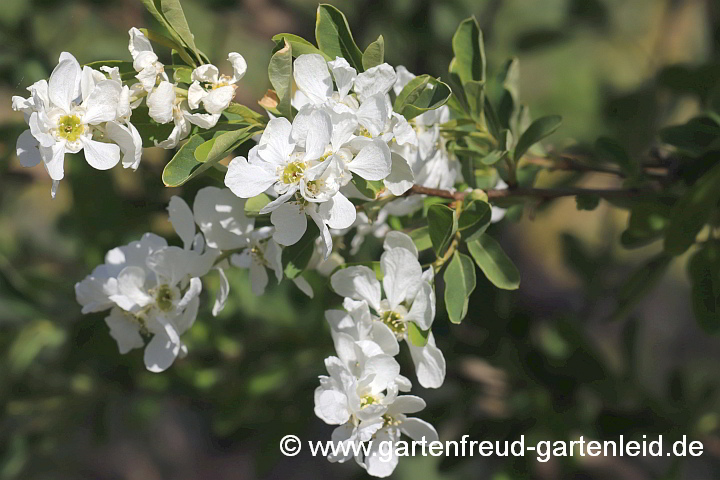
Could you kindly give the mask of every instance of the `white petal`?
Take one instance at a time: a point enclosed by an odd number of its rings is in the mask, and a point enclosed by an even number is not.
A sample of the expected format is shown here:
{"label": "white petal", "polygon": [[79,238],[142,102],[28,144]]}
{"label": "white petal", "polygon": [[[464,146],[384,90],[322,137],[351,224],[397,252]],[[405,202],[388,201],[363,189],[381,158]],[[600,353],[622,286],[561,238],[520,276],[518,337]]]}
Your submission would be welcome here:
{"label": "white petal", "polygon": [[242,55],[238,53],[234,52],[230,52],[228,56],[228,60],[232,65],[234,73],[231,81],[234,83],[240,80],[245,74],[247,70],[247,65],[246,61]]}
{"label": "white petal", "polygon": [[422,269],[416,257],[410,251],[400,248],[396,248],[385,252],[381,255],[381,266],[384,272],[383,283],[383,289],[392,309],[396,308],[399,304],[415,298],[422,282],[421,277],[422,273]]}
{"label": "white petal", "polygon": [[404,87],[413,79],[417,77],[415,75],[408,71],[406,67],[402,65],[398,65],[395,69],[396,71],[397,79],[393,87],[394,93],[397,95],[399,95]]}
{"label": "white petal", "polygon": [[171,341],[170,337],[163,332],[155,334],[146,347],[144,354],[144,361],[147,369],[152,372],[157,373],[161,372],[170,367],[177,357],[180,351],[181,344]]}
{"label": "white petal", "polygon": [[427,282],[423,281],[419,290],[413,301],[409,312],[405,317],[405,321],[411,321],[417,324],[420,329],[425,330],[430,329],[435,316],[436,300],[434,291],[431,285]]}
{"label": "white petal", "polygon": [[230,286],[229,282],[225,273],[224,269],[218,268],[220,279],[220,284],[212,311],[212,316],[217,316],[217,314],[223,310],[229,296]]}
{"label": "white petal", "polygon": [[399,344],[395,335],[386,324],[378,321],[373,321],[372,324],[371,336],[372,340],[378,344],[385,354],[393,356],[397,355],[399,352]]}
{"label": "white petal", "polygon": [[223,112],[229,106],[235,95],[235,86],[227,85],[211,90],[203,99],[203,104],[206,111],[210,113],[219,114]]}
{"label": "white petal", "polygon": [[298,276],[293,279],[293,283],[307,296],[312,299],[314,296],[314,292],[309,282],[302,276]]}
{"label": "white petal", "polygon": [[188,104],[191,109],[196,109],[200,107],[200,102],[204,99],[207,94],[206,90],[202,87],[198,81],[194,81],[188,89]]}
{"label": "white petal", "polygon": [[331,70],[341,97],[346,96],[350,90],[357,75],[356,71],[343,57],[336,57],[336,59],[327,63]]}
{"label": "white petal", "polygon": [[259,141],[258,155],[267,162],[278,164],[283,164],[287,163],[289,155],[294,151],[295,144],[292,138],[292,126],[286,118],[273,118],[268,123]]}
{"label": "white petal", "polygon": [[310,116],[311,126],[307,133],[306,142],[306,150],[305,161],[318,159],[324,155],[326,147],[330,144],[333,126],[329,114],[320,110],[315,110]]}
{"label": "white petal", "polygon": [[388,63],[384,63],[373,67],[358,75],[354,83],[354,91],[358,94],[358,99],[362,102],[369,97],[379,93],[384,95],[388,93],[395,83],[397,78],[394,70]]}
{"label": "white petal", "polygon": [[173,196],[170,200],[168,207],[169,219],[175,231],[182,240],[185,249],[189,249],[193,241],[196,232],[193,214],[186,202],[181,197]]}
{"label": "white petal", "polygon": [[442,353],[436,346],[432,333],[430,333],[427,344],[423,347],[414,346],[411,342],[408,342],[409,349],[415,366],[419,383],[425,388],[438,388],[443,384],[446,372],[446,362]]}
{"label": "white petal", "polygon": [[132,27],[128,32],[130,37],[129,44],[128,48],[130,52],[133,59],[137,57],[140,52],[148,51],[152,52],[153,50],[152,46],[150,42],[147,38],[138,28]]}
{"label": "white petal", "polygon": [[433,442],[438,440],[438,434],[434,427],[429,423],[417,418],[407,418],[401,423],[400,428],[402,432],[413,440],[418,441],[424,440],[427,442]]}
{"label": "white petal", "polygon": [[302,54],[295,60],[293,73],[295,81],[299,90],[303,92],[313,103],[320,104],[326,101],[332,95],[332,79],[326,62],[322,55],[316,54]]}
{"label": "white petal", "polygon": [[414,243],[410,236],[402,232],[398,231],[390,231],[386,236],[383,245],[385,251],[389,250],[393,248],[403,248],[411,252],[417,259],[418,253],[417,248]]}
{"label": "white petal", "polygon": [[66,112],[70,111],[72,102],[80,96],[80,83],[82,72],[79,64],[75,58],[67,52],[63,52],[60,57],[60,61],[53,71],[48,82],[48,94],[50,99],[53,104],[61,108]]}
{"label": "white petal", "polygon": [[121,153],[121,160],[124,168],[131,168],[136,170],[142,158],[142,139],[136,128],[131,124],[123,125],[117,122],[109,122],[106,126],[108,137],[120,147]]}
{"label": "white petal", "polygon": [[18,137],[16,145],[16,152],[18,159],[23,167],[33,167],[40,163],[42,159],[39,149],[39,144],[36,138],[32,134],[28,128]]}
{"label": "white petal", "polygon": [[64,164],[65,146],[64,142],[57,142],[51,147],[48,148],[40,146],[40,151],[45,167],[52,180],[60,181],[64,176]]}
{"label": "white petal", "polygon": [[328,424],[335,425],[341,425],[349,421],[350,415],[346,406],[346,396],[337,390],[322,390],[316,393],[315,398],[315,406],[314,410],[316,415],[322,420]]}
{"label": "white petal", "polygon": [[209,129],[214,127],[217,123],[220,117],[220,113],[193,113],[183,112],[183,116],[191,123],[200,127],[204,129]]}
{"label": "white petal", "polygon": [[270,188],[277,180],[276,176],[272,174],[267,170],[258,166],[249,164],[245,157],[236,157],[230,163],[225,178],[225,185],[237,196],[243,198],[250,198],[256,196]]}
{"label": "white petal", "polygon": [[113,308],[109,316],[104,319],[110,330],[110,334],[117,342],[119,351],[122,355],[133,349],[142,347],[144,343],[142,336],[140,335],[138,325],[130,320],[119,308]]}
{"label": "white petal", "polygon": [[422,398],[412,395],[403,395],[395,398],[395,399],[388,409],[388,413],[392,415],[401,414],[410,414],[418,412],[422,410],[426,407],[426,403]]}
{"label": "white petal", "polygon": [[265,267],[261,265],[254,261],[252,261],[249,268],[251,284],[252,291],[254,295],[259,296],[263,295],[265,291],[267,285],[269,281],[269,278]]}
{"label": "white petal", "polygon": [[382,180],[389,176],[391,172],[391,153],[386,143],[380,139],[375,139],[373,142],[363,147],[348,165],[349,170],[367,180]]}
{"label": "white petal", "polygon": [[204,64],[194,69],[191,75],[191,80],[207,83],[217,83],[219,75],[219,71],[217,67],[211,64]]}
{"label": "white petal", "polygon": [[374,271],[365,266],[355,266],[342,269],[331,276],[331,285],[334,291],[340,296],[352,298],[356,300],[366,300],[370,306],[376,310],[380,308],[381,290],[381,286],[376,277]]}
{"label": "white petal", "polygon": [[399,155],[393,152],[391,155],[392,165],[390,174],[384,179],[384,183],[388,190],[394,195],[399,196],[401,195],[411,188],[414,183],[414,176],[412,170],[405,159]]}
{"label": "white petal", "polygon": [[[398,457],[395,451],[395,446],[387,432],[387,428],[377,432],[375,437],[371,454],[365,457],[365,466],[369,475],[376,477],[383,478],[390,476],[394,471],[398,463]],[[391,448],[381,447],[386,445],[392,446]]]}
{"label": "white petal", "polygon": [[100,170],[106,170],[114,167],[120,160],[120,148],[117,144],[100,142],[82,137],[83,146],[85,158],[88,164],[94,168]]}
{"label": "white petal", "polygon": [[121,84],[112,80],[105,80],[98,83],[87,98],[83,103],[86,111],[82,118],[83,123],[88,124],[97,124],[105,122],[112,121],[116,119],[122,88]]}
{"label": "white petal", "polygon": [[304,211],[298,205],[285,203],[273,211],[271,215],[271,221],[276,229],[273,238],[279,245],[288,246],[297,243],[304,234],[307,228],[307,218]]}
{"label": "white petal", "polygon": [[379,136],[384,130],[389,118],[389,112],[386,97],[382,94],[377,94],[367,98],[360,106],[357,112],[357,118],[359,123],[366,128],[373,137]]}
{"label": "white petal", "polygon": [[356,216],[356,208],[343,194],[338,192],[330,200],[319,205],[318,212],[320,216],[331,229],[342,229],[349,228],[355,222]]}
{"label": "white petal", "polygon": [[148,96],[146,102],[149,109],[149,116],[157,122],[163,124],[168,123],[173,120],[173,109],[176,96],[173,84],[167,81],[162,81]]}

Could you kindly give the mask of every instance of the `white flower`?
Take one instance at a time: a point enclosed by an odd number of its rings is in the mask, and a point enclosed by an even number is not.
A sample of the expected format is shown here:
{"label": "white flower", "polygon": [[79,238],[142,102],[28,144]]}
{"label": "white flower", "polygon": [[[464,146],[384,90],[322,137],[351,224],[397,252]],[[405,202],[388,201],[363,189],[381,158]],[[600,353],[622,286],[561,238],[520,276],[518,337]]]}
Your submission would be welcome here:
{"label": "white flower", "polygon": [[235,95],[236,84],[244,75],[247,69],[246,61],[239,53],[231,52],[228,57],[233,67],[234,73],[232,77],[219,74],[219,70],[215,66],[210,64],[202,65],[194,70],[191,77],[193,81],[188,91],[188,101],[190,108],[197,109],[202,104],[207,112],[213,114],[220,114],[229,106]]}
{"label": "white flower", "polygon": [[[382,284],[376,279],[376,275],[370,268],[363,266],[353,266],[336,272],[331,278],[332,288],[340,295],[354,300],[366,302],[372,310],[372,318],[374,322],[381,322],[391,331],[397,340],[408,340],[408,323],[413,322],[420,329],[425,331],[430,329],[435,315],[435,296],[432,284],[433,273],[431,268],[423,272],[417,257],[417,250],[409,236],[399,232],[390,232],[387,236],[384,245],[385,250],[380,261],[383,274]],[[437,388],[442,385],[445,375],[445,360],[441,352],[436,346],[432,333],[428,333],[428,343],[421,348],[407,341],[420,384],[427,388]],[[386,351],[394,355],[397,348],[384,339],[388,337],[384,328],[378,327],[377,331],[383,333],[382,338],[371,335],[372,340],[384,347]],[[333,330],[342,332],[341,328],[334,326]]]}
{"label": "white flower", "polygon": [[[507,210],[506,208],[498,207],[493,205],[491,209],[491,222],[494,223],[500,222],[505,216]],[[494,189],[502,190],[507,189],[508,185],[502,179],[498,179]]]}
{"label": "white flower", "polygon": [[207,247],[223,250],[231,250],[248,246],[249,236],[253,230],[255,222],[253,218],[246,216],[245,211],[246,199],[239,198],[228,189],[223,189],[210,186],[200,189],[196,194],[193,205],[194,218],[195,222],[204,235]]}
{"label": "white flower", "polygon": [[181,335],[192,326],[196,318],[202,286],[199,276],[203,275],[210,269],[207,261],[192,251],[167,245],[166,241],[160,237],[148,233],[139,241],[108,251],[104,264],[97,267],[90,276],[75,285],[77,300],[83,307],[83,313],[96,312],[111,309],[110,314],[105,320],[122,354],[145,345],[144,337],[152,337],[145,348],[144,360],[149,371],[158,372],[167,369],[178,356],[186,354],[186,348],[180,339]]}
{"label": "white flower", "polygon": [[272,239],[273,227],[264,227],[253,231],[248,235],[249,245],[239,253],[231,255],[231,264],[236,267],[249,269],[252,292],[257,296],[263,295],[269,280],[269,278],[266,268],[269,268],[275,275],[279,283],[283,276],[283,270],[281,258],[282,250],[280,246]]}
{"label": "white flower", "polygon": [[150,42],[144,34],[134,27],[129,30],[130,39],[128,48],[133,59],[133,67],[138,73],[136,76],[140,83],[139,83],[146,92],[151,92],[156,85],[158,81],[167,81],[168,77],[164,70],[164,65],[158,61],[158,57],[155,53]]}
{"label": "white flower", "polygon": [[366,426],[375,425],[375,429],[382,427],[382,416],[397,395],[398,387],[395,381],[399,377],[400,367],[393,357],[383,353],[379,346],[370,340],[357,342],[349,341],[346,348],[341,349],[338,353],[339,357],[328,357],[325,361],[329,376],[320,376],[320,385],[315,392],[315,413],[321,419],[330,425],[342,425],[349,421],[361,429]]}
{"label": "white flower", "polygon": [[286,118],[277,118],[269,121],[257,145],[250,150],[248,157],[237,157],[230,162],[224,183],[240,198],[251,198],[270,189],[279,197],[267,205],[260,213],[272,212],[271,221],[275,227],[273,237],[276,242],[285,246],[295,244],[307,230],[307,214],[318,224],[325,245],[325,257],[329,257],[333,242],[328,228],[348,228],[355,220],[355,208],[339,190],[342,171],[333,155],[324,158],[327,142],[322,134],[325,129],[311,130],[307,135],[305,149],[299,148],[292,136],[293,127]]}
{"label": "white flower", "polygon": [[52,194],[55,195],[58,183],[64,176],[64,153],[76,153],[82,150],[88,163],[96,169],[105,170],[113,167],[119,162],[122,154],[125,166],[136,167],[141,151],[141,140],[135,129],[129,123],[128,92],[117,79],[107,79],[102,73],[86,67],[82,70],[75,57],[64,51],[48,82],[40,81],[29,87],[32,95],[29,99],[13,97],[13,108],[24,113],[30,128],[19,137],[17,143],[17,153],[22,165],[28,167],[34,166],[42,161],[53,182]]}
{"label": "white flower", "polygon": [[188,136],[191,130],[191,123],[205,129],[214,128],[221,114],[201,113],[191,113],[187,99],[176,94],[175,84],[163,79],[153,91],[149,93],[146,102],[149,109],[149,116],[158,123],[162,124],[174,122],[174,127],[168,138],[162,142],[155,141],[156,146],[167,149],[175,148],[179,142]]}

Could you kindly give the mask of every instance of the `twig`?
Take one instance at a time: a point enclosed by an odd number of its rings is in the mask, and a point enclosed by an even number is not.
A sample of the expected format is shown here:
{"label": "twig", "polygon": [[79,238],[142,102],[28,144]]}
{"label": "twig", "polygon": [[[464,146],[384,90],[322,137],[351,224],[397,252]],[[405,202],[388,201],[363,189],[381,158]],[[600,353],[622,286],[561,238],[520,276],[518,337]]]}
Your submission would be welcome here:
{"label": "twig", "polygon": [[[602,198],[623,198],[634,197],[644,195],[653,192],[648,190],[634,189],[596,189],[574,188],[547,189],[533,188],[515,188],[513,189],[496,189],[484,190],[490,200],[495,199],[519,197],[533,197],[547,200],[570,196],[598,196]],[[429,188],[418,185],[415,185],[403,195],[421,194],[454,200],[463,200],[469,192],[454,192],[447,190]]]}

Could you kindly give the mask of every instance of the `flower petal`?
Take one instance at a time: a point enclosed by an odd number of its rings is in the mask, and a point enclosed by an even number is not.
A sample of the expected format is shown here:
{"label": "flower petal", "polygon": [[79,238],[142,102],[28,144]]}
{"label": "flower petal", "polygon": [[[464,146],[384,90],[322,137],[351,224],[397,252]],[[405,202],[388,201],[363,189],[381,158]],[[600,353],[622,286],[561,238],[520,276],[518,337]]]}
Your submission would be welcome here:
{"label": "flower petal", "polygon": [[274,210],[271,215],[271,221],[276,229],[273,238],[279,245],[288,246],[297,243],[304,234],[307,229],[307,218],[305,212],[296,204],[292,203],[284,203]]}
{"label": "flower petal", "polygon": [[336,59],[328,63],[333,75],[337,87],[341,97],[343,97],[347,95],[352,87],[354,81],[357,76],[357,72],[354,68],[350,66],[346,59],[337,56]]}
{"label": "flower petal", "polygon": [[246,61],[242,55],[233,51],[228,54],[228,60],[231,64],[234,72],[231,82],[235,83],[241,79],[245,74],[247,70],[247,65]]}
{"label": "flower petal", "polygon": [[391,153],[389,147],[382,139],[376,139],[362,148],[358,154],[352,160],[348,165],[349,170],[367,180],[382,180],[389,176],[391,172]]}
{"label": "flower petal", "polygon": [[303,92],[313,103],[318,104],[324,103],[331,95],[333,90],[331,76],[326,62],[322,55],[316,54],[304,54],[297,57],[294,63],[293,75],[296,83],[299,90]]}
{"label": "flower petal", "polygon": [[175,231],[183,242],[184,247],[187,251],[192,244],[196,231],[194,219],[192,210],[182,198],[177,196],[172,196],[167,209],[169,213],[169,219]]}
{"label": "flower petal", "polygon": [[69,113],[71,108],[71,103],[80,96],[80,92],[81,68],[75,57],[64,51],[60,57],[60,61],[53,71],[48,82],[48,94],[52,103]]}
{"label": "flower petal", "polygon": [[84,153],[87,163],[94,168],[100,170],[106,170],[114,167],[120,160],[120,148],[117,144],[100,142],[82,137],[82,140]]}
{"label": "flower petal", "polygon": [[354,83],[354,90],[357,94],[358,98],[361,102],[373,95],[379,93],[383,95],[387,94],[392,88],[396,81],[397,76],[393,68],[388,63],[384,63],[373,67],[358,75]]}
{"label": "flower petal", "polygon": [[370,306],[377,311],[380,307],[381,293],[381,286],[376,277],[374,271],[365,266],[355,266],[342,269],[331,276],[331,285],[333,289],[338,295],[351,298],[357,300],[366,300]]}
{"label": "flower petal", "polygon": [[236,157],[230,163],[225,178],[225,185],[237,196],[243,198],[250,198],[262,193],[272,186],[277,180],[276,176],[272,174],[267,170],[256,165],[250,165],[245,157]]}
{"label": "flower petal", "polygon": [[127,315],[122,312],[119,308],[113,308],[109,316],[104,319],[110,330],[111,337],[115,339],[118,345],[119,353],[124,354],[133,349],[142,347],[144,343],[142,336],[140,335],[138,325],[130,320]]}
{"label": "flower petal", "polygon": [[167,81],[162,81],[148,96],[146,102],[149,109],[149,115],[152,119],[161,124],[168,123],[173,120],[173,109],[176,96],[173,84]]}
{"label": "flower petal", "polygon": [[24,167],[33,167],[40,163],[42,160],[39,149],[39,144],[37,140],[29,129],[26,129],[18,138],[16,144],[16,154],[20,163]]}
{"label": "flower petal", "polygon": [[414,176],[412,170],[405,159],[396,153],[394,151],[391,155],[391,172],[384,180],[384,184],[393,195],[399,196],[401,195],[411,188],[414,183]]}
{"label": "flower petal", "polygon": [[413,440],[418,441],[434,442],[438,440],[438,436],[437,432],[433,426],[427,422],[417,418],[407,418],[401,423],[400,428],[402,432]]}
{"label": "flower petal", "polygon": [[414,365],[415,363],[416,372],[420,385],[426,388],[439,388],[444,382],[446,371],[446,362],[442,353],[436,346],[432,333],[430,333],[428,339],[428,343],[423,347],[414,346],[410,341],[408,344],[409,348]]}
{"label": "flower petal", "polygon": [[381,266],[384,273],[383,282],[383,288],[392,310],[407,300],[413,300],[417,294],[422,282],[421,278],[422,272],[421,266],[417,259],[412,252],[402,248],[395,248],[383,253],[381,257]]}
{"label": "flower petal", "polygon": [[122,87],[120,83],[112,80],[105,80],[98,83],[83,103],[86,111],[82,118],[83,123],[88,124],[97,124],[112,121],[116,119],[119,102],[122,91]]}

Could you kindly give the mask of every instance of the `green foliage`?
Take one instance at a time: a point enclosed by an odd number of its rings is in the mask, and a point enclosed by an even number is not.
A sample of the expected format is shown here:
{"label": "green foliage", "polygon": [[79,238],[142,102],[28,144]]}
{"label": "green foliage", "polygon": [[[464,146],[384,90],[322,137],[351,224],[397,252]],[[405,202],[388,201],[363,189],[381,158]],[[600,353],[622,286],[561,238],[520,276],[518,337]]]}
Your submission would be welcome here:
{"label": "green foliage", "polygon": [[291,103],[293,79],[292,72],[292,48],[290,43],[284,40],[283,43],[278,43],[276,50],[273,54],[268,67],[268,75],[271,83],[278,97],[277,111],[282,115],[292,121],[293,116]]}
{"label": "green foliage", "polygon": [[449,69],[451,80],[457,87],[454,92],[466,110],[476,121],[481,122],[484,102],[484,95],[486,63],[482,33],[475,18],[471,17],[463,21],[455,32],[452,41],[453,52],[455,56],[451,61]]}
{"label": "green foliage", "polygon": [[394,103],[393,109],[409,120],[425,112],[439,108],[447,102],[450,97],[451,93],[450,87],[438,79],[433,78],[428,75],[422,75],[415,78],[408,83],[398,95]]}
{"label": "green foliage", "polygon": [[687,264],[687,270],[692,286],[691,294],[693,309],[696,319],[701,328],[707,332],[712,334],[720,332],[720,244],[716,241],[705,243],[692,257]]}
{"label": "green foliage", "polygon": [[319,49],[332,59],[339,57],[345,58],[351,66],[359,72],[364,71],[363,64],[363,54],[356,44],[351,33],[348,22],[344,14],[334,6],[327,4],[322,4],[318,6],[315,31],[316,41]]}
{"label": "green foliage", "polygon": [[552,115],[537,119],[523,132],[518,141],[513,154],[513,158],[517,161],[536,143],[555,132],[559,127],[562,121],[562,117],[556,115]]}
{"label": "green foliage", "polygon": [[479,238],[467,244],[468,249],[473,258],[478,266],[483,272],[489,281],[499,288],[507,290],[513,290],[518,288],[520,283],[520,276],[519,272],[513,263],[503,250],[499,243],[487,234],[482,234]]}
{"label": "green foliage", "polygon": [[449,247],[458,229],[458,219],[455,211],[444,205],[440,204],[430,206],[428,210],[427,215],[427,219],[430,237],[434,251],[438,257],[442,257]]}
{"label": "green foliage", "polygon": [[371,43],[363,53],[362,60],[363,68],[366,70],[384,63],[384,39],[382,35],[380,35],[377,40]]}
{"label": "green foliage", "polygon": [[445,270],[443,277],[445,284],[444,300],[449,319],[454,323],[461,323],[467,314],[470,296],[476,287],[476,278],[475,267],[471,258],[466,255],[456,251]]}

